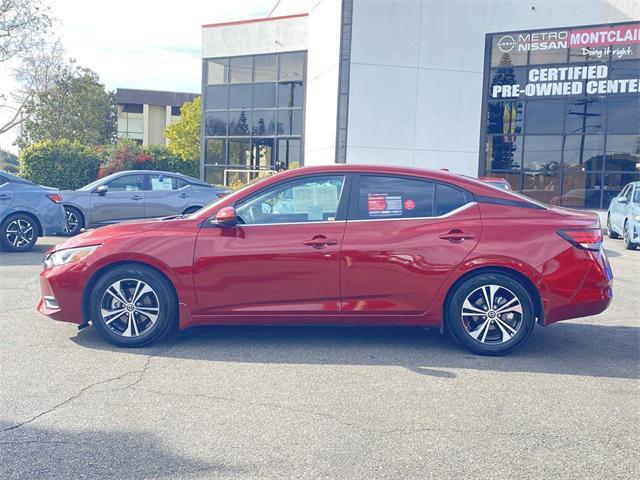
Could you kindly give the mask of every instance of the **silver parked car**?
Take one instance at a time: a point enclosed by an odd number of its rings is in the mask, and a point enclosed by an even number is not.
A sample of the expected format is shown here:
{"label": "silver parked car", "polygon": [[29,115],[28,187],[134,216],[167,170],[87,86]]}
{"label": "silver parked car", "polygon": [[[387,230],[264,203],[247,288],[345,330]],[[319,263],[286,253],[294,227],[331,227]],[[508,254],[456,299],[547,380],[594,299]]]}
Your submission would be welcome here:
{"label": "silver parked car", "polygon": [[0,250],[19,252],[31,250],[40,236],[62,233],[65,225],[65,213],[61,203],[62,199],[58,189],[41,186],[27,180],[0,170]]}
{"label": "silver parked car", "polygon": [[75,235],[85,228],[96,227],[128,220],[150,218],[192,213],[206,205],[215,202],[227,194],[228,190],[212,186],[205,182],[182,174],[147,170],[135,170],[115,173],[95,181],[77,190],[63,192],[63,203],[67,219],[65,235]]}
{"label": "silver parked car", "polygon": [[626,248],[632,250],[640,246],[640,182],[633,182],[626,185],[622,190],[619,195],[613,198],[608,209],[607,220],[608,233],[610,238],[616,238],[623,237]]}

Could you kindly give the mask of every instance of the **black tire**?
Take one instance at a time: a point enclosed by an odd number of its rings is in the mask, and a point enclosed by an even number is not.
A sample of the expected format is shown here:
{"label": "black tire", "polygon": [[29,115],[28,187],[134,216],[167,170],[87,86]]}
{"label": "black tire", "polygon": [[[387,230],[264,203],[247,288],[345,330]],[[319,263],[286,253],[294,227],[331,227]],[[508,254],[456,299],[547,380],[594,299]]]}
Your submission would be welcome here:
{"label": "black tire", "polygon": [[64,206],[67,222],[64,230],[62,234],[64,236],[74,236],[78,234],[85,226],[85,222],[84,217],[80,211],[77,208],[69,206]]}
{"label": "black tire", "polygon": [[[120,347],[143,347],[158,341],[167,335],[177,324],[178,316],[177,299],[171,283],[161,274],[152,268],[138,264],[125,264],[109,270],[96,281],[90,293],[89,311],[91,321],[98,332],[108,341]],[[130,324],[128,307],[116,300],[114,295],[106,291],[116,282],[121,282],[118,293],[129,298],[122,298],[131,304],[135,282],[141,282],[151,288],[152,292],[140,295],[132,313],[134,321]],[[120,311],[120,304],[125,311],[122,315],[113,315],[105,320],[102,313],[103,307],[114,312]],[[137,309],[147,309],[144,311],[153,311],[155,302],[159,310],[155,321],[151,322],[151,317]],[[129,336],[126,331],[139,334]]]}
{"label": "black tire", "polygon": [[188,215],[193,213],[201,209],[202,207],[197,206],[193,206],[188,208],[183,212],[184,215]]}
{"label": "black tire", "polygon": [[623,229],[623,239],[625,247],[628,250],[635,250],[637,249],[639,245],[638,244],[631,241],[631,237],[628,230],[628,223],[629,222],[625,221]]}
{"label": "black tire", "polygon": [[608,235],[610,239],[618,239],[619,237],[619,235],[615,232],[613,230],[611,226],[611,222],[610,217],[609,215],[607,218],[607,225]]}
{"label": "black tire", "polygon": [[39,229],[35,220],[29,215],[21,213],[15,213],[7,217],[0,226],[0,245],[3,250],[13,252],[25,252],[31,250],[35,246],[39,233]]}
{"label": "black tire", "polygon": [[[480,273],[465,280],[457,286],[450,296],[445,309],[445,321],[454,338],[463,346],[476,354],[497,356],[506,355],[522,345],[530,337],[535,325],[535,312],[534,303],[527,289],[513,276],[497,273]],[[476,311],[483,310],[486,303],[482,286],[490,289],[485,292],[494,297],[493,302],[484,316],[472,314]],[[521,313],[511,312],[508,304],[516,305],[519,301]],[[463,306],[467,299],[473,310],[465,306],[466,313],[463,317]],[[515,333],[511,334],[504,326],[505,322]],[[499,315],[495,312],[505,308],[505,312]],[[511,303],[511,297],[516,297],[517,303]],[[486,330],[479,330],[483,324]],[[473,337],[474,332],[479,339]],[[495,287],[491,290],[490,285]]]}

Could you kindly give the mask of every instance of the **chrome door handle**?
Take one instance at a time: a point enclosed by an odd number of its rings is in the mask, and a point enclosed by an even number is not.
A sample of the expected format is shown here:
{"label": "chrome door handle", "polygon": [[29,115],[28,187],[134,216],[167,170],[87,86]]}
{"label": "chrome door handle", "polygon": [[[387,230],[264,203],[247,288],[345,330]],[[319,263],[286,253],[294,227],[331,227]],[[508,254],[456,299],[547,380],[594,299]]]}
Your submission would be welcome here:
{"label": "chrome door handle", "polygon": [[469,240],[475,238],[474,234],[466,233],[460,230],[451,230],[450,232],[443,234],[438,237],[441,239],[448,240],[452,242],[460,242],[464,240]]}
{"label": "chrome door handle", "polygon": [[144,198],[141,196],[137,195],[130,198],[133,200],[141,200]]}
{"label": "chrome door handle", "polygon": [[189,196],[188,194],[184,193],[183,193],[179,195],[179,197],[185,199],[183,198],[188,198]]}
{"label": "chrome door handle", "polygon": [[337,240],[329,239],[323,236],[319,236],[309,240],[303,242],[304,245],[311,246],[315,248],[323,248],[327,246],[333,245],[337,245],[338,241]]}

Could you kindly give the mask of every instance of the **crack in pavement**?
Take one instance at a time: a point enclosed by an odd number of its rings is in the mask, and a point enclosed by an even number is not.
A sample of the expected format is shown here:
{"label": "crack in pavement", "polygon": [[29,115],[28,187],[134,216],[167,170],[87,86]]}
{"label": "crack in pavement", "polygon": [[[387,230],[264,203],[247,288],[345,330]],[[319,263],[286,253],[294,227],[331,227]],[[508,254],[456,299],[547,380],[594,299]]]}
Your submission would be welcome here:
{"label": "crack in pavement", "polygon": [[158,349],[158,351],[149,355],[141,369],[126,372],[117,376],[96,382],[88,385],[82,388],[75,394],[61,402],[38,414],[24,421],[9,427],[0,430],[0,433],[11,431],[17,429],[61,408],[80,397],[88,391],[97,386],[117,381],[122,379],[130,375],[139,374],[139,376],[135,381],[128,385],[119,389],[114,389],[113,391],[128,389],[140,383],[147,371],[150,365],[151,359],[162,351]]}

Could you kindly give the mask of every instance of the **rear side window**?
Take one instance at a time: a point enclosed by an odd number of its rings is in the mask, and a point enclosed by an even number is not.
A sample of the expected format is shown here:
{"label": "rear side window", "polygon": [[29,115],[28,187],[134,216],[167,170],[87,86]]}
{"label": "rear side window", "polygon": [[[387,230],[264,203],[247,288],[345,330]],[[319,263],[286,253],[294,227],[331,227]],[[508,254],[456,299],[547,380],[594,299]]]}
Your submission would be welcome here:
{"label": "rear side window", "polygon": [[359,182],[356,210],[350,217],[354,219],[416,218],[433,216],[434,182],[398,177],[384,176],[362,175]]}
{"label": "rear side window", "polygon": [[165,175],[150,175],[150,185],[152,191],[165,191],[178,190],[183,188],[189,184],[187,182],[179,178]]}
{"label": "rear side window", "polygon": [[435,215],[438,216],[444,215],[466,204],[465,194],[462,191],[448,185],[442,184],[436,184],[436,211]]}

